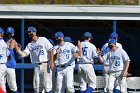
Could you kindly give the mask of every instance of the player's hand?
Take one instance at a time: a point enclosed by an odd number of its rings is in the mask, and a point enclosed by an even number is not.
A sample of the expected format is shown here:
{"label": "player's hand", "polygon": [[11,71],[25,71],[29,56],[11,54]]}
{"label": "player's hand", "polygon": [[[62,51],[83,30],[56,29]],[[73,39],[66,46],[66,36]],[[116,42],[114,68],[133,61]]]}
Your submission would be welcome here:
{"label": "player's hand", "polygon": [[53,70],[55,66],[54,63],[50,63],[50,69]]}
{"label": "player's hand", "polygon": [[15,48],[17,51],[21,49],[21,45],[20,44],[16,44]]}
{"label": "player's hand", "polygon": [[100,55],[101,55],[101,52],[99,48],[97,48],[96,51],[97,54]]}
{"label": "player's hand", "polygon": [[16,45],[16,41],[14,40],[10,40],[9,44],[9,48],[13,49],[13,47],[14,49]]}
{"label": "player's hand", "polygon": [[61,50],[61,48],[57,48],[56,53],[59,54]]}
{"label": "player's hand", "polygon": [[125,70],[124,70],[122,74],[123,74],[123,77],[127,77],[128,72]]}

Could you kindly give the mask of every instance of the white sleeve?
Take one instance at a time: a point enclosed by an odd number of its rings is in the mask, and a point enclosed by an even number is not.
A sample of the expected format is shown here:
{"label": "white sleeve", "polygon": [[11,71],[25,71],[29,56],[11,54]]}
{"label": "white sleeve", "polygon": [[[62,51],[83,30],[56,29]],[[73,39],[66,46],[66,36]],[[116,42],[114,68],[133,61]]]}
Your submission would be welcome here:
{"label": "white sleeve", "polygon": [[109,52],[107,53],[106,54],[102,56],[104,61],[104,62],[108,60],[109,60]]}
{"label": "white sleeve", "polygon": [[123,62],[127,62],[131,60],[130,59],[128,55],[125,50],[122,49],[122,56]]}
{"label": "white sleeve", "polygon": [[28,56],[30,53],[30,51],[28,46],[28,44],[23,52],[25,55],[26,56]]}
{"label": "white sleeve", "polygon": [[71,49],[72,53],[75,53],[77,51],[75,46],[72,44],[71,45]]}
{"label": "white sleeve", "polygon": [[45,39],[43,40],[45,43],[46,50],[48,51],[52,50],[53,46],[49,41],[47,38],[43,38]]}
{"label": "white sleeve", "polygon": [[119,43],[116,44],[117,46],[118,47],[121,49],[123,48],[121,44]]}
{"label": "white sleeve", "polygon": [[94,45],[93,48],[92,52],[93,58],[97,58],[98,56],[97,52],[96,51],[96,47]]}
{"label": "white sleeve", "polygon": [[6,50],[6,56],[9,56],[10,54],[10,52],[8,48]]}

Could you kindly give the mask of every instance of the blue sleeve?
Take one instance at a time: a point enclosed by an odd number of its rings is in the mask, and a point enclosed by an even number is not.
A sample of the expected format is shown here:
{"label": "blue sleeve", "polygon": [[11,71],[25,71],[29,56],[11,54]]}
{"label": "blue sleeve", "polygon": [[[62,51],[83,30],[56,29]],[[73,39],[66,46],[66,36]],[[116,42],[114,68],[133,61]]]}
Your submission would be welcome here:
{"label": "blue sleeve", "polygon": [[21,60],[21,57],[19,53],[18,52],[17,53],[15,49],[14,53],[15,51],[15,59],[17,60]]}

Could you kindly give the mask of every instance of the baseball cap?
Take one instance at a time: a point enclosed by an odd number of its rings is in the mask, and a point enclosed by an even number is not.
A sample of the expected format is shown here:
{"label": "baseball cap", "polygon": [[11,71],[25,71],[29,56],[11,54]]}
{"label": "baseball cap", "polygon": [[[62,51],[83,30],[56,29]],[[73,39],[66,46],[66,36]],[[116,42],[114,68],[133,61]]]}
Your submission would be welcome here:
{"label": "baseball cap", "polygon": [[83,35],[83,37],[88,37],[93,38],[91,33],[89,32],[85,32]]}
{"label": "baseball cap", "polygon": [[55,37],[64,37],[64,34],[61,32],[57,32],[56,34],[55,32]]}
{"label": "baseball cap", "polygon": [[65,42],[73,42],[69,36],[66,36],[64,39]]}
{"label": "baseball cap", "polygon": [[113,44],[111,43],[116,44],[116,39],[112,38],[110,38],[108,42],[109,44]]}
{"label": "baseball cap", "polygon": [[110,34],[110,38],[118,38],[118,34],[115,32],[114,32]]}
{"label": "baseball cap", "polygon": [[6,33],[10,33],[14,34],[15,31],[13,27],[7,27],[6,32]]}
{"label": "baseball cap", "polygon": [[4,30],[0,27],[0,33],[3,34],[4,34]]}
{"label": "baseball cap", "polygon": [[31,26],[29,26],[27,30],[29,32],[37,32],[37,29],[35,27]]}

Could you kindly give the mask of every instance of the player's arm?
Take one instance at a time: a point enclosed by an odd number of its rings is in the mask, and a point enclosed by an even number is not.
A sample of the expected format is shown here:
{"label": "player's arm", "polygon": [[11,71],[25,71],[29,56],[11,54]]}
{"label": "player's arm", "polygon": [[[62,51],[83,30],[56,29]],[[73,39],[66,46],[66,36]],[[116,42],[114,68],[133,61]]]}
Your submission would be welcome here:
{"label": "player's arm", "polygon": [[54,60],[56,60],[59,56],[59,54],[61,50],[62,49],[58,47],[56,50],[53,51],[55,51],[54,56]]}
{"label": "player's arm", "polygon": [[[15,46],[16,51],[17,51],[22,58],[28,55],[26,53],[22,51],[21,50],[21,44],[20,46],[19,44]],[[26,46],[25,51],[28,51],[28,54],[30,53],[28,47],[27,48]]]}
{"label": "player's arm", "polygon": [[50,61],[51,69],[52,71],[54,67],[54,59],[53,50],[50,50],[49,53],[50,57]]}
{"label": "player's arm", "polygon": [[101,56],[101,52],[99,48],[97,48],[96,53],[97,51],[99,61],[101,62],[99,63],[103,63],[104,61],[103,57]]}
{"label": "player's arm", "polygon": [[128,73],[128,69],[130,64],[130,59],[126,52],[123,50],[122,52],[122,56],[125,66],[125,67],[123,71],[123,77],[126,77]]}
{"label": "player's arm", "polygon": [[74,57],[77,58],[83,54],[81,42],[79,40],[77,46],[78,49],[79,50],[74,53]]}

